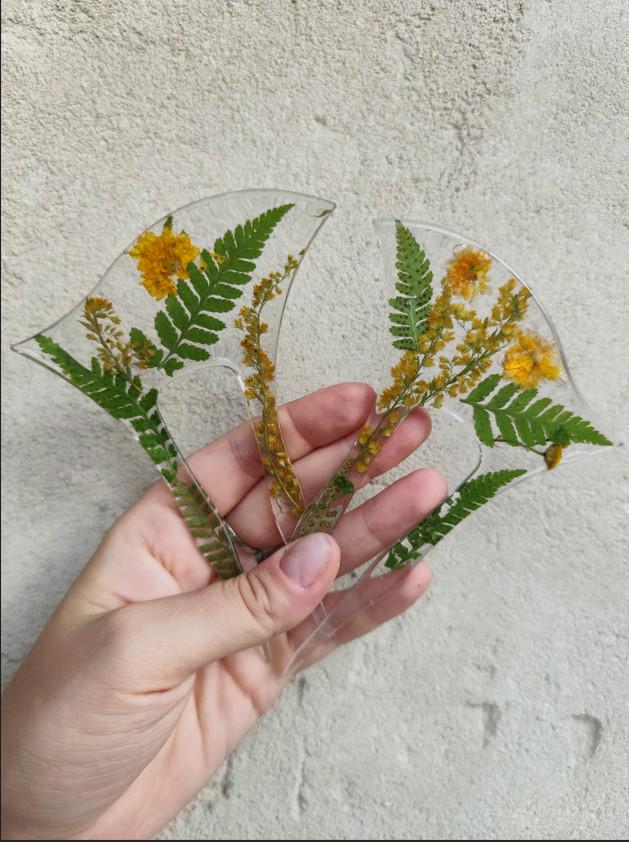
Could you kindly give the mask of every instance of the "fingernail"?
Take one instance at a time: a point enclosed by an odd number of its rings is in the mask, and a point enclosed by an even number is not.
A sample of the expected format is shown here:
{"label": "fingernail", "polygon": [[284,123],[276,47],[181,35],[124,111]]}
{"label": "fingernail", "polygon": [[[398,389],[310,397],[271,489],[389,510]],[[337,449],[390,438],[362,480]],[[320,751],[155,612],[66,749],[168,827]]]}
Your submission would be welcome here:
{"label": "fingernail", "polygon": [[304,537],[287,550],[280,561],[280,568],[287,577],[304,588],[308,587],[315,581],[322,570],[326,565],[329,557],[331,545],[329,538],[323,534],[317,533]]}

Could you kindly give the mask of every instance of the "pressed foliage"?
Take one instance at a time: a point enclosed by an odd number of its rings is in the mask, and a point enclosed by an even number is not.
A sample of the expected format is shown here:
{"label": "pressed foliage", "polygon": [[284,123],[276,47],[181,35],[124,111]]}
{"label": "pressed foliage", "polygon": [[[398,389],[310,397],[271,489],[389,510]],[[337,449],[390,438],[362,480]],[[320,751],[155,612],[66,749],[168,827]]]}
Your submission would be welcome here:
{"label": "pressed foliage", "polygon": [[167,352],[160,366],[170,375],[184,366],[186,360],[204,361],[210,358],[208,347],[219,341],[217,333],[225,327],[225,322],[214,314],[229,312],[235,307],[234,301],[242,296],[242,287],[250,282],[256,261],[276,225],[294,205],[287,204],[271,209],[228,232],[216,241],[212,253],[202,249],[200,268],[191,262],[187,268],[191,283],[179,279],[175,293],[167,296],[164,309],[155,316],[155,328],[161,343]]}
{"label": "pressed foliage", "polygon": [[171,490],[180,511],[192,535],[197,540],[197,548],[208,563],[212,565],[217,572],[222,578],[227,579],[238,575],[240,569],[234,558],[232,549],[220,519],[208,504],[195,482],[188,483],[175,479],[171,484]]}
{"label": "pressed foliage", "polygon": [[462,484],[458,492],[450,497],[434,512],[409,532],[405,539],[394,546],[389,553],[386,566],[393,570],[400,569],[420,556],[425,545],[435,545],[466,517],[486,503],[502,488],[526,473],[526,469],[513,469],[487,473],[475,477]]}
{"label": "pressed foliage", "polygon": [[[397,427],[415,407],[441,407],[446,398],[456,399],[471,409],[477,438],[484,446],[508,445],[539,456],[550,471],[556,467],[569,447],[578,443],[605,446],[612,443],[587,421],[539,392],[539,387],[562,376],[557,344],[524,327],[531,292],[513,278],[508,278],[490,301],[492,256],[471,246],[458,249],[446,264],[442,279],[435,285],[429,258],[409,228],[396,220],[395,295],[389,299],[389,329],[399,358],[391,368],[391,383],[378,395],[377,413],[360,432],[348,456],[308,508],[284,444],[273,387],[276,369],[263,341],[269,327],[263,318],[264,308],[279,295],[301,259],[289,255],[282,270],[270,273],[253,284],[250,303],[241,308],[234,324],[242,333],[245,397],[261,411],[253,423],[264,469],[270,480],[270,493],[280,507],[299,518],[294,538],[319,529],[331,531],[353,493],[365,482],[370,466]],[[74,384],[113,417],[126,420],[168,484],[203,557],[226,579],[240,570],[234,547],[224,524],[197,483],[180,479],[180,457],[157,408],[158,391],[144,386],[141,377],[151,368],[171,376],[188,363],[208,360],[230,313],[255,275],[256,262],[276,227],[294,205],[283,203],[223,233],[209,250],[195,244],[185,231],[174,232],[172,216],[167,219],[160,233],[144,232],[129,251],[148,295],[162,304],[154,317],[155,339],[133,326],[126,335],[111,300],[98,296],[87,298],[79,320],[95,350],[87,367],[47,336],[36,337],[41,349]],[[386,565],[395,570],[419,557],[426,547],[437,543],[459,523],[526,471],[520,467],[474,476],[390,550]],[[481,315],[471,304],[485,300],[487,315]]]}
{"label": "pressed foliage", "polygon": [[298,516],[302,513],[305,505],[302,491],[284,443],[281,431],[276,401],[271,385],[275,377],[275,367],[269,355],[262,347],[262,336],[268,332],[268,325],[261,317],[265,306],[283,293],[281,285],[295,272],[300,263],[294,256],[289,255],[281,272],[272,272],[254,285],[252,292],[251,305],[242,307],[234,325],[244,334],[241,344],[243,351],[243,363],[252,372],[245,379],[245,399],[256,402],[261,412],[260,417],[254,420],[254,428],[260,451],[262,464],[267,475],[271,480],[270,495],[278,501],[280,508],[286,507],[293,515]]}
{"label": "pressed foliage", "polygon": [[251,279],[255,264],[273,230],[294,205],[286,204],[268,210],[217,239],[212,250],[203,250],[193,244],[185,232],[174,233],[172,217],[167,219],[160,234],[144,232],[128,253],[135,260],[145,288],[151,297],[165,301],[153,320],[160,347],[138,327],[131,327],[127,339],[110,300],[102,297],[90,297],[85,301],[80,322],[96,350],[88,369],[49,337],[39,335],[36,339],[41,349],[64,373],[69,381],[115,418],[126,420],[136,432],[138,440],[167,482],[204,558],[225,578],[236,575],[240,567],[234,549],[225,532],[225,526],[199,488],[178,478],[179,454],[157,409],[158,390],[145,390],[139,372],[150,368],[161,369],[170,376],[187,362],[210,359],[209,348],[217,342],[226,322],[213,314],[230,312]]}
{"label": "pressed foliage", "polygon": [[[403,353],[391,370],[392,382],[378,397],[379,418],[363,428],[350,454],[301,518],[295,535],[303,535],[315,529],[333,529],[359,476],[366,473],[386,440],[414,407],[441,407],[446,397],[455,398],[473,407],[474,425],[479,442],[491,447],[497,442],[520,447],[542,456],[548,470],[556,468],[570,443],[612,444],[588,422],[544,397],[532,402],[538,391],[530,386],[560,377],[561,369],[555,343],[520,327],[527,314],[531,292],[511,277],[500,288],[487,316],[482,317],[468,303],[478,295],[490,293],[491,257],[484,251],[470,247],[459,249],[448,263],[437,294],[433,294],[430,262],[410,230],[396,221],[396,297],[389,299],[393,346]],[[417,531],[415,536],[431,544],[430,535],[445,535],[465,514],[488,500],[501,488],[525,469],[482,475],[464,486],[445,518],[434,515],[424,523],[441,524],[442,532]],[[389,567],[399,565],[409,550],[401,541],[391,553]],[[502,371],[484,379],[503,351]],[[501,381],[509,381],[489,398]]]}
{"label": "pressed foliage", "polygon": [[606,446],[612,443],[587,421],[546,397],[538,397],[538,390],[533,388],[521,390],[512,382],[497,388],[502,380],[500,374],[492,374],[479,384],[462,402],[473,407],[473,414],[476,433],[481,442],[490,447],[497,441],[511,445],[529,448],[549,442],[566,445],[570,443],[584,443]]}

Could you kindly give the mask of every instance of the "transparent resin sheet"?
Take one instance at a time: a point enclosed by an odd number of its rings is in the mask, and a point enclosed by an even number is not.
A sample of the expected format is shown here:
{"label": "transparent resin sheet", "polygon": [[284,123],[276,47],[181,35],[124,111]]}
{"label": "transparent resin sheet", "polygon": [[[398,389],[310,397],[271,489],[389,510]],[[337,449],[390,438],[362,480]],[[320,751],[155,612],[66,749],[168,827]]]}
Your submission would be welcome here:
{"label": "transparent resin sheet", "polygon": [[15,349],[60,374],[128,428],[170,488],[203,556],[221,577],[231,577],[255,563],[259,549],[244,544],[217,511],[206,489],[221,481],[221,477],[197,477],[169,426],[179,427],[181,400],[191,380],[200,374],[207,388],[224,379],[226,371],[237,382],[244,401],[234,400],[232,391],[228,407],[209,407],[206,418],[197,418],[202,427],[201,441],[210,442],[217,436],[217,416],[226,409],[231,427],[246,417],[251,418],[273,495],[273,507],[279,524],[284,513],[302,505],[301,489],[288,465],[278,420],[273,381],[280,325],[288,293],[310,243],[333,208],[333,203],[314,197],[274,190],[248,190],[207,198],[172,212],[141,233],[114,262],[94,289],[74,310]]}
{"label": "transparent resin sheet", "polygon": [[391,434],[415,407],[424,407],[434,419],[430,447],[440,455],[436,465],[448,480],[449,496],[441,507],[410,531],[406,537],[339,582],[315,613],[310,634],[301,644],[289,669],[296,670],[318,659],[334,645],[375,627],[397,602],[403,570],[416,564],[457,525],[494,496],[526,479],[611,446],[573,382],[556,330],[528,285],[496,255],[473,241],[435,226],[384,218],[375,223],[382,251],[387,289],[381,305],[388,313],[390,339],[385,352],[385,370],[375,411],[337,471],[302,516],[293,535],[304,535],[316,528],[332,531],[356,492],[366,484],[370,466]]}

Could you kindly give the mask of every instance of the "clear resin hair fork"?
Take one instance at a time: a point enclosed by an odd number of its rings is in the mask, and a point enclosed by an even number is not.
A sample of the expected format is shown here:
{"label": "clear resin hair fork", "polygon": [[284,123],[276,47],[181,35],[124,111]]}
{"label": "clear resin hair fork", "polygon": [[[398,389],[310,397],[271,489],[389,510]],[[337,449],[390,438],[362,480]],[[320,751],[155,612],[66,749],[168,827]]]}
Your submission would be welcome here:
{"label": "clear resin hair fork", "polygon": [[[216,511],[200,479],[195,476],[168,428],[160,406],[160,389],[177,389],[178,372],[210,367],[225,367],[239,379],[250,410],[265,469],[272,481],[271,494],[278,519],[286,509],[296,514],[303,506],[303,496],[286,455],[278,422],[273,380],[280,323],[287,294],[309,244],[334,207],[332,203],[315,197],[275,190],[248,190],[217,195],[180,208],[147,229],[117,258],[91,293],[70,313],[14,349],[53,370],[126,425],[169,486],[203,556],[223,578],[232,576],[256,560]],[[210,427],[205,440],[215,438]]]}
{"label": "clear resin hair fork", "polygon": [[[370,628],[383,601],[394,598],[397,571],[414,564],[471,513],[513,484],[609,446],[613,443],[592,424],[593,417],[573,382],[554,326],[528,286],[495,254],[466,238],[435,226],[381,219],[375,224],[381,242],[387,288],[390,339],[386,356],[386,375],[374,414],[329,482],[300,518],[295,534],[302,535],[319,528],[332,529],[358,487],[364,484],[365,472],[385,441],[413,408],[423,407],[458,420],[459,439],[437,466],[446,476],[451,493],[443,505],[394,546],[364,566],[356,583],[328,595],[316,616],[311,635],[302,644],[288,669],[294,670],[314,660],[335,641]],[[472,469],[463,454],[470,446],[478,450]]]}

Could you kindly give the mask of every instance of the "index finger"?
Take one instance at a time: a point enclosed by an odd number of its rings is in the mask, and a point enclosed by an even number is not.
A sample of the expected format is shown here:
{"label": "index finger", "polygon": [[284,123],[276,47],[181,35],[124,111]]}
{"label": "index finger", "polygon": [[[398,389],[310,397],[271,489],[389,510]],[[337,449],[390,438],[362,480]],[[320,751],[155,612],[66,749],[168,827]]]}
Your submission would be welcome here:
{"label": "index finger", "polygon": [[[349,382],[324,388],[281,406],[278,411],[280,424],[285,445],[291,460],[298,459],[345,436],[362,425],[367,419],[373,407],[375,396],[373,389],[365,383]],[[192,454],[186,461],[221,515],[226,515],[263,476],[264,472],[251,422],[245,421],[223,436]],[[164,494],[166,490],[162,482],[149,490],[147,497]]]}

